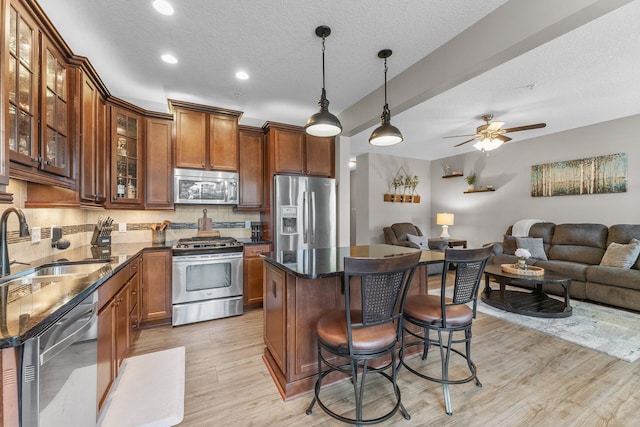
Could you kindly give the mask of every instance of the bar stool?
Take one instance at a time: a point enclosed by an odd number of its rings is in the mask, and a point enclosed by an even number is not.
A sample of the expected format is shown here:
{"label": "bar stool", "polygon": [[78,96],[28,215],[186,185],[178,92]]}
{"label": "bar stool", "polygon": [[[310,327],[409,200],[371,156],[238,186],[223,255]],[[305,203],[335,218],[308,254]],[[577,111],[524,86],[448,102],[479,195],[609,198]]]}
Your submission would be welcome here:
{"label": "bar stool", "polygon": [[[351,309],[335,310],[327,313],[318,320],[316,328],[318,340],[317,350],[318,364],[318,376],[314,391],[314,397],[305,414],[310,415],[316,402],[327,414],[343,422],[360,425],[377,423],[387,420],[400,409],[406,419],[411,419],[401,402],[401,394],[397,384],[396,346],[400,338],[400,326],[401,308],[407,289],[420,258],[420,251],[411,254],[379,259],[365,258],[345,258],[343,284],[345,307]],[[351,418],[337,413],[327,407],[320,396],[323,378],[335,371],[349,375],[352,383],[355,400],[355,417]],[[362,413],[366,378],[370,374],[379,374],[391,382],[394,395],[393,408],[383,415],[373,418],[364,418]],[[390,362],[384,361],[384,366],[370,366],[370,362],[377,359],[390,356]],[[386,373],[387,368],[391,368],[391,373]],[[323,363],[327,368],[323,372]]]}
{"label": "bar stool", "polygon": [[[478,249],[445,249],[445,260],[441,282],[440,295],[414,295],[406,297],[402,320],[402,341],[400,355],[400,364],[419,377],[442,384],[444,396],[446,413],[451,416],[452,408],[449,390],[449,384],[461,384],[475,380],[477,387],[483,387],[476,374],[476,366],[471,359],[471,335],[472,320],[476,314],[478,289],[487,260],[491,253],[492,246]],[[419,371],[417,367],[410,366],[404,359],[406,348],[416,345],[423,346],[422,360],[426,360],[430,343],[436,345],[440,349],[442,377],[434,377]],[[449,363],[452,352],[461,356],[466,360],[470,373],[468,377],[461,379],[449,379]],[[453,293],[451,297],[445,295],[447,284],[447,273],[451,265],[455,268],[453,288]],[[452,348],[453,344],[465,343],[465,352]],[[413,325],[421,328],[421,332],[414,332],[406,326]],[[454,332],[464,332],[464,338],[454,339]],[[417,341],[404,342],[407,334],[418,339]],[[430,334],[431,329],[437,332],[437,339],[431,339]],[[443,339],[443,332],[447,333],[446,344]],[[473,303],[473,308],[468,307],[467,303]]]}

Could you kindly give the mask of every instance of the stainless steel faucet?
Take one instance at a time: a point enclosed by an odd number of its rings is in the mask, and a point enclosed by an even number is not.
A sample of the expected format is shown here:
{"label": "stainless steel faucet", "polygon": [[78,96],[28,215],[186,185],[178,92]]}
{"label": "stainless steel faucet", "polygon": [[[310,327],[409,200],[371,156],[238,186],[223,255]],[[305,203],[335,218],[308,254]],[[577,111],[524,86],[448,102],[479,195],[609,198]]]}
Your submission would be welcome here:
{"label": "stainless steel faucet", "polygon": [[10,274],[10,263],[8,254],[7,233],[7,220],[10,213],[14,212],[18,217],[20,225],[20,237],[25,237],[29,236],[29,228],[24,214],[19,208],[12,207],[5,210],[0,217],[0,233],[1,243],[0,241],[1,258],[0,262],[1,266],[1,275],[4,276]]}

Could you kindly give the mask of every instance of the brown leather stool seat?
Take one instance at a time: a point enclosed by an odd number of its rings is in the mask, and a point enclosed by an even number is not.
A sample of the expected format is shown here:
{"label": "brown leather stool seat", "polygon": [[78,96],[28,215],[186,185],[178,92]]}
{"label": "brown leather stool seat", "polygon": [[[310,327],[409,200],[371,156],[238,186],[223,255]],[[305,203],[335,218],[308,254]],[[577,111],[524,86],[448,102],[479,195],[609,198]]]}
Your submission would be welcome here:
{"label": "brown leather stool seat", "polygon": [[[452,407],[448,385],[465,383],[474,380],[477,386],[482,386],[476,374],[476,366],[471,359],[471,327],[476,310],[478,289],[487,260],[491,254],[492,246],[479,249],[446,249],[444,266],[441,280],[440,295],[414,295],[407,297],[403,308],[402,327],[402,342],[400,356],[400,365],[422,378],[443,384],[443,389],[446,413],[452,415]],[[420,366],[413,360],[405,360],[405,349],[415,345],[423,347],[422,360],[427,360],[429,345],[438,345],[440,352],[442,369],[440,378],[424,373],[424,362]],[[462,356],[468,365],[470,375],[462,379],[449,379],[449,361],[452,353]],[[452,287],[447,287],[449,267],[453,267],[454,278]],[[465,344],[465,352],[452,347],[456,344]],[[454,333],[463,333],[465,337],[454,339]],[[429,334],[433,329],[437,334],[437,338],[432,339]],[[407,326],[412,325],[420,327],[420,333]],[[413,337],[413,341],[407,342],[405,336]],[[468,307],[471,302],[474,308]],[[447,296],[450,291],[451,297]]]}
{"label": "brown leather stool seat", "polygon": [[[343,282],[346,309],[330,311],[319,319],[316,326],[317,343],[318,376],[314,390],[314,397],[306,412],[309,416],[316,402],[330,416],[344,422],[358,425],[378,423],[388,419],[400,410],[406,419],[411,419],[401,402],[401,394],[396,382],[397,377],[396,348],[400,338],[400,320],[407,289],[420,258],[420,250],[409,254],[385,258],[345,258]],[[321,398],[322,380],[334,371],[350,375],[355,401],[355,416],[337,412],[329,408]],[[392,409],[381,415],[378,407],[371,408],[376,415],[363,416],[363,405],[367,374],[379,374],[391,383],[392,395]],[[330,401],[334,402],[345,399],[336,399],[334,395]],[[371,367],[369,361],[377,360]]]}

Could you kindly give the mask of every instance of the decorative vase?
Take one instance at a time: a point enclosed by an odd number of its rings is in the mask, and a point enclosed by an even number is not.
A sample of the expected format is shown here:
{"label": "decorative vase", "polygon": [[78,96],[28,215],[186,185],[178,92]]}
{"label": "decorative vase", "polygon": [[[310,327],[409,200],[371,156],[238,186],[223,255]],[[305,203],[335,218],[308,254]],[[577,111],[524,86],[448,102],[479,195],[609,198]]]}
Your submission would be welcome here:
{"label": "decorative vase", "polygon": [[474,191],[475,187],[474,184],[468,184],[468,191]]}
{"label": "decorative vase", "polygon": [[526,259],[524,258],[519,258],[517,261],[517,266],[519,269],[526,270],[527,268]]}

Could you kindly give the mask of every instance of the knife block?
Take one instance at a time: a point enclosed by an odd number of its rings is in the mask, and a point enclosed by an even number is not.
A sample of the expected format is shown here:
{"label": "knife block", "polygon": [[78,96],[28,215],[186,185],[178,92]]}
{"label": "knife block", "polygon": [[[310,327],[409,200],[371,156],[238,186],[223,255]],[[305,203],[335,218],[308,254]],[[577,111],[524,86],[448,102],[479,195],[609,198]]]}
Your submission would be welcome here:
{"label": "knife block", "polygon": [[101,230],[96,226],[93,233],[91,241],[91,245],[101,247],[111,246],[111,240],[110,229],[106,233],[105,230]]}

